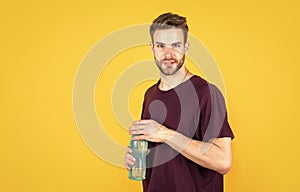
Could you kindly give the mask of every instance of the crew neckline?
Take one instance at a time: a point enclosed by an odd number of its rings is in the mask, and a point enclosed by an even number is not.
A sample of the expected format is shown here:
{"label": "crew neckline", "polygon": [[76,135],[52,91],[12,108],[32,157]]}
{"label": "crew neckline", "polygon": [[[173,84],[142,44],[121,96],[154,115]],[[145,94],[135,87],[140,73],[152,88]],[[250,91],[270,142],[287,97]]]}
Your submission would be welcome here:
{"label": "crew neckline", "polygon": [[195,77],[197,77],[197,75],[192,75],[192,76],[183,82],[179,84],[173,88],[172,88],[168,90],[161,90],[159,87],[159,85],[161,81],[161,80],[160,78],[156,84],[156,88],[159,92],[166,93],[167,93],[174,90],[175,89],[185,84],[190,80]]}

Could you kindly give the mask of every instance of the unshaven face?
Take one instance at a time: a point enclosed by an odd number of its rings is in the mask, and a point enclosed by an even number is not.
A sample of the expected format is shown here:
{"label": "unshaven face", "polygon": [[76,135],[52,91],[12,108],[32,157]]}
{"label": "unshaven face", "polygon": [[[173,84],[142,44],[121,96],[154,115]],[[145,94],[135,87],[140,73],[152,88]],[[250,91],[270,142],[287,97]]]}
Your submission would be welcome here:
{"label": "unshaven face", "polygon": [[182,29],[172,28],[170,29],[156,30],[153,35],[152,50],[154,57],[156,63],[161,72],[162,73],[166,75],[172,75],[176,73],[183,65],[185,60],[185,52],[188,47],[188,44],[184,42],[184,35]]}

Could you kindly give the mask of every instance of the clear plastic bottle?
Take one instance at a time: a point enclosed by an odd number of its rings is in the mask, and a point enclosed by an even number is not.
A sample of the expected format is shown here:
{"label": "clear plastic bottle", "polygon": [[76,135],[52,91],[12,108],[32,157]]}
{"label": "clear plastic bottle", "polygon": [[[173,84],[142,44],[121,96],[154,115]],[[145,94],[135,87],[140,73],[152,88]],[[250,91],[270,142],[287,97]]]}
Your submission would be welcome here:
{"label": "clear plastic bottle", "polygon": [[[144,180],[146,175],[146,158],[148,146],[148,142],[145,140],[140,140],[134,141],[136,140],[131,140],[130,143],[130,147],[132,151],[132,156],[136,159],[136,163],[132,166],[129,172],[129,178],[133,180]],[[137,136],[135,135],[131,136],[133,137]]]}

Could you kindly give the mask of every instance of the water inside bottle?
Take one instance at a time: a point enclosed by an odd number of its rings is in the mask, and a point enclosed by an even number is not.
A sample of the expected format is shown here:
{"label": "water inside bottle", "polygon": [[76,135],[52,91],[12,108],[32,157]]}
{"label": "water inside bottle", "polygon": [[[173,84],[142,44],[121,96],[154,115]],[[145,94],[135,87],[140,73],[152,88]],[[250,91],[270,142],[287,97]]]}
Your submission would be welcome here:
{"label": "water inside bottle", "polygon": [[130,171],[129,174],[129,178],[135,180],[141,180],[145,179],[146,169],[146,162],[147,144],[148,144],[147,141],[131,141],[132,156],[134,156],[136,160],[136,161],[135,165],[132,166]]}

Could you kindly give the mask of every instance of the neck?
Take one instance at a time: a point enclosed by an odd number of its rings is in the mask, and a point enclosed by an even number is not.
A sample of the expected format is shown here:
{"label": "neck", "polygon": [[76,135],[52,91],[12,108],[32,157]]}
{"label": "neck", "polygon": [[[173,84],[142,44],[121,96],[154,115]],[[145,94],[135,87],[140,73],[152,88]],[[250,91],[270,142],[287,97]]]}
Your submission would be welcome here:
{"label": "neck", "polygon": [[159,88],[162,90],[169,90],[176,87],[177,86],[187,80],[190,76],[189,72],[184,66],[174,74],[172,75],[166,75],[162,73],[160,75],[161,79],[160,81]]}

